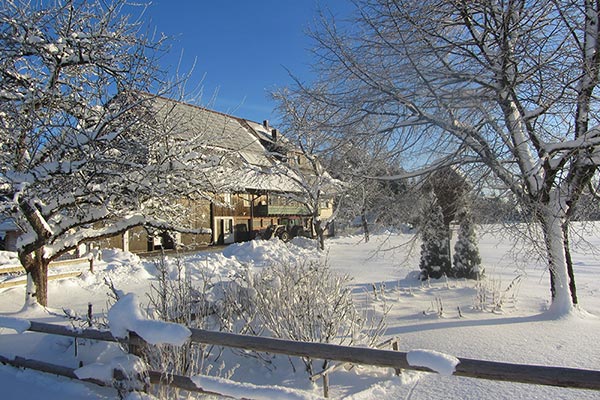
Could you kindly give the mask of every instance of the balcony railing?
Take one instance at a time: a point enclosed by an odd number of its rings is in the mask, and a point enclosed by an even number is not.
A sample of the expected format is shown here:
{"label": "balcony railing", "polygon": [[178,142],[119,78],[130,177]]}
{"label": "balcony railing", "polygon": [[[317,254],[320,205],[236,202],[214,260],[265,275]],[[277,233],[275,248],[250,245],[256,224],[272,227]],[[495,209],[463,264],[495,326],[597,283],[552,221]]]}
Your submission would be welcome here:
{"label": "balcony railing", "polygon": [[302,205],[256,205],[254,211],[254,215],[258,217],[264,216],[281,215],[310,215],[306,207]]}

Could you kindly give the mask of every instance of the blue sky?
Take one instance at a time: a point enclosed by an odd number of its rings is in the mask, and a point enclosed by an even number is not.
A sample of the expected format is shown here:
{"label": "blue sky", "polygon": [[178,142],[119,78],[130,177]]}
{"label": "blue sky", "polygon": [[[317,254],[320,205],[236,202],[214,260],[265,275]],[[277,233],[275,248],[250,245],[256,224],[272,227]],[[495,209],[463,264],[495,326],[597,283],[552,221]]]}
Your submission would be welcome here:
{"label": "blue sky", "polygon": [[[274,104],[269,97],[269,91],[292,83],[286,68],[304,80],[311,80],[310,68],[311,58],[309,49],[314,45],[305,34],[305,30],[312,25],[318,17],[317,11],[320,7],[337,16],[347,15],[351,7],[347,0],[198,0],[153,0],[147,15],[150,25],[173,38],[171,52],[163,61],[164,66],[175,72],[179,59],[183,61],[183,71],[188,70],[196,58],[193,81],[197,83],[203,79],[203,94],[202,103],[216,110],[259,122],[265,119],[277,122],[273,112]],[[214,102],[208,103],[218,89]]]}

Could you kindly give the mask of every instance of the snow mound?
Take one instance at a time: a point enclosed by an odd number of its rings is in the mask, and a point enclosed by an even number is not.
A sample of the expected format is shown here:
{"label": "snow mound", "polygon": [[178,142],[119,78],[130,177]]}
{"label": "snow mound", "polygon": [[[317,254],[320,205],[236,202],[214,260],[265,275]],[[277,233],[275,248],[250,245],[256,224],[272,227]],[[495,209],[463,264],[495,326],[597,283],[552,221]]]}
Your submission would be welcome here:
{"label": "snow mound", "polygon": [[405,280],[410,281],[417,281],[417,282],[421,280],[420,278],[421,276],[421,271],[419,270],[415,270],[407,273]]}
{"label": "snow mound", "polygon": [[184,326],[178,324],[148,319],[144,318],[136,295],[131,292],[120,299],[108,312],[108,317],[111,334],[116,337],[121,338],[127,337],[129,331],[133,331],[150,344],[162,344],[164,343],[179,346],[183,345],[191,335],[191,331]]}
{"label": "snow mound", "polygon": [[124,251],[117,249],[111,248],[113,249],[102,249],[101,254],[102,260],[107,263],[130,264],[137,264],[141,263],[140,257],[130,252]]}
{"label": "snow mound", "polygon": [[30,328],[31,325],[29,321],[24,319],[10,317],[0,316],[0,327],[4,328],[8,328],[14,330],[19,333],[22,333]]}
{"label": "snow mound", "polygon": [[[142,260],[140,257],[130,252],[117,249],[107,249],[101,251],[102,262],[95,264],[95,273],[100,273],[99,277],[108,276],[122,287],[132,281],[136,281],[140,282],[145,281],[153,277],[148,270],[152,264]],[[102,282],[102,279],[85,276],[84,281],[92,286],[97,282]]]}
{"label": "snow mound", "polygon": [[299,247],[303,249],[307,249],[311,250],[318,249],[319,245],[318,246],[318,241],[313,239],[298,236],[298,237],[293,238],[289,243],[295,246]]}
{"label": "snow mound", "polygon": [[93,379],[110,384],[113,380],[113,370],[121,370],[126,376],[131,376],[143,373],[146,369],[144,362],[139,358],[133,355],[128,354],[122,356],[116,357],[109,362],[105,363],[93,363],[79,368],[74,371],[75,375],[80,379]]}
{"label": "snow mound", "polygon": [[254,240],[249,242],[232,244],[223,250],[223,256],[228,260],[231,266],[231,261],[237,261],[242,266],[265,267],[274,264],[300,264],[312,259],[318,259],[317,245],[316,241],[305,238],[295,238],[287,244],[277,238],[267,240]]}
{"label": "snow mound", "polygon": [[0,251],[0,266],[7,266],[5,267],[13,266],[17,266],[21,265],[19,260],[16,252],[6,251]]}
{"label": "snow mound", "polygon": [[[191,268],[188,271],[190,272],[192,279],[200,279],[206,276],[215,276],[219,277],[224,276],[231,276],[243,268],[242,264],[235,258],[228,258],[220,253],[213,253],[205,255],[202,259],[191,259],[187,261],[191,264]],[[200,272],[197,267],[202,267]]]}
{"label": "snow mound", "polygon": [[283,241],[275,238],[271,240],[255,240],[247,242],[231,244],[223,250],[223,255],[227,258],[234,258],[241,263],[252,264],[259,266],[263,266],[277,262],[288,262],[294,258],[287,246]]}
{"label": "snow mound", "polygon": [[456,357],[442,353],[430,350],[425,350],[417,349],[417,350],[408,351],[407,358],[408,363],[412,366],[425,367],[437,372],[442,375],[451,375],[455,372],[455,368],[460,362]]}

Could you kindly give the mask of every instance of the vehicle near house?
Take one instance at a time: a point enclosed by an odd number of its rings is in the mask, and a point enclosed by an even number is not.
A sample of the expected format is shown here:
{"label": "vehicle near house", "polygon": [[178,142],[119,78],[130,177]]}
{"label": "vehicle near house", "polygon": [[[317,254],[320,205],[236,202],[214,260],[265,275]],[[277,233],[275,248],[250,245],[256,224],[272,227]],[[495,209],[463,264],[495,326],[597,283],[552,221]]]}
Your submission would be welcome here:
{"label": "vehicle near house", "polygon": [[262,238],[267,240],[273,237],[278,237],[281,241],[287,242],[292,239],[296,237],[312,237],[311,232],[304,227],[303,225],[299,224],[286,224],[284,225],[272,225],[262,232],[261,235]]}

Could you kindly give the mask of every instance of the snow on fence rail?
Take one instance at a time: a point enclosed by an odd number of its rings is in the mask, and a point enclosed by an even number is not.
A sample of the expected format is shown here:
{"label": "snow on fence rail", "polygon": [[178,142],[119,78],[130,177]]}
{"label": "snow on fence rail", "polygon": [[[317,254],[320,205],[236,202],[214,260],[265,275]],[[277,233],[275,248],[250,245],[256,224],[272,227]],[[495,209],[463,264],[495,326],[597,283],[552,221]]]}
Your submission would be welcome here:
{"label": "snow on fence rail", "polygon": [[[407,369],[431,372],[437,372],[435,366],[419,366],[409,362],[410,352],[353,347],[321,343],[300,342],[280,339],[211,331],[189,328],[192,334],[189,340],[200,343],[258,351],[308,357],[319,359],[399,369]],[[455,358],[458,362],[452,375],[474,378],[594,390],[600,390],[600,371],[571,368],[508,363],[462,358]],[[23,321],[29,325],[25,325],[24,330],[49,334],[116,342],[124,342],[136,346],[149,345],[134,332],[130,332],[129,339],[123,340],[114,337],[110,332],[91,329],[75,330],[64,326],[32,321]],[[203,388],[198,388],[189,377],[170,376],[166,379],[160,372],[149,371],[151,383],[175,386],[186,390],[203,392]],[[20,359],[22,366],[1,356],[0,362],[36,369],[36,361]],[[57,366],[57,371],[50,371],[46,362],[43,371],[72,377],[72,372],[64,371],[64,367]]]}

